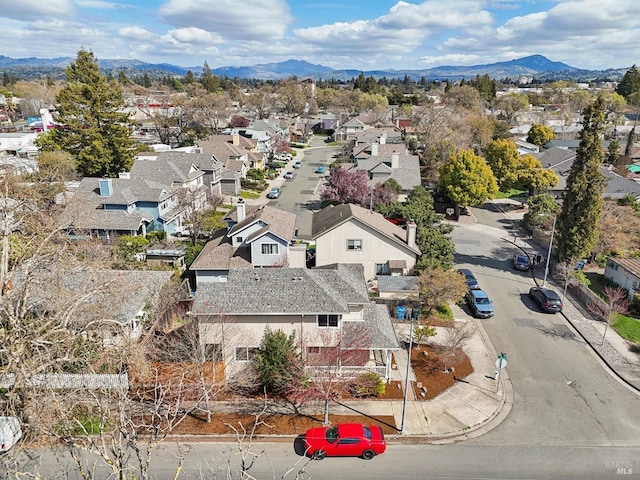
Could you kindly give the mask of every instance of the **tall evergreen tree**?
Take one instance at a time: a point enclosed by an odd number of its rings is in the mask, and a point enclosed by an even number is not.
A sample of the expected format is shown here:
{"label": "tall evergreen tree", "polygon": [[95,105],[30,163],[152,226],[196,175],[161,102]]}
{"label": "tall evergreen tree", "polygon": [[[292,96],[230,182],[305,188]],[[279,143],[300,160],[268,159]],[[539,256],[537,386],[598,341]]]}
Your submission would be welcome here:
{"label": "tall evergreen tree", "polygon": [[606,183],[606,178],[599,168],[604,158],[604,152],[602,144],[605,118],[603,97],[599,96],[596,100],[585,109],[579,147],[567,178],[567,185],[561,211],[557,218],[556,231],[555,255],[560,262],[567,262],[590,255],[597,242],[599,235],[599,223],[603,210],[603,194]]}
{"label": "tall evergreen tree", "polygon": [[44,151],[64,151],[70,153],[76,161],[79,173],[88,176],[116,176],[121,172],[130,170],[133,164],[134,150],[134,143],[131,137],[131,126],[128,114],[123,112],[124,102],[121,88],[116,81],[108,82],[99,70],[97,60],[92,52],[81,49],[76,58],[65,71],[68,80],[56,97],[57,109],[53,119],[61,126],[49,130],[37,139],[37,145]]}
{"label": "tall evergreen tree", "polygon": [[640,92],[640,73],[637,68],[635,63],[624,75],[617,87],[615,92],[624,97],[627,101],[631,95],[636,92]]}
{"label": "tall evergreen tree", "polygon": [[206,91],[210,93],[214,93],[219,92],[220,88],[218,80],[216,76],[212,74],[211,70],[207,62],[205,61],[203,66],[203,70],[200,82],[202,86]]}
{"label": "tall evergreen tree", "polygon": [[609,142],[609,146],[607,150],[606,161],[610,164],[615,165],[619,163],[620,151],[620,144],[619,139],[615,138]]}
{"label": "tall evergreen tree", "polygon": [[633,146],[635,142],[635,125],[630,131],[628,135],[626,144],[625,149],[625,154],[626,158],[631,156]]}
{"label": "tall evergreen tree", "polygon": [[417,227],[416,242],[422,253],[415,268],[418,273],[426,269],[439,268],[445,270],[452,268],[454,261],[455,246],[449,235],[452,231],[452,227],[442,222],[441,215],[437,214],[434,207],[434,201],[430,192],[422,186],[418,186],[410,192],[407,199],[400,208],[402,217],[406,220],[414,220]]}

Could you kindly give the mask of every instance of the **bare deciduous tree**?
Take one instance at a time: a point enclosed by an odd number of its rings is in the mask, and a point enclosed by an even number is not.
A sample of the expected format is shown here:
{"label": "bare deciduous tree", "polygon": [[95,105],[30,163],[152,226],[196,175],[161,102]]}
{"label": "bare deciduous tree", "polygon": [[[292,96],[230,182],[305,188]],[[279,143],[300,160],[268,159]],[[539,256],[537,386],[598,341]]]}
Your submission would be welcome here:
{"label": "bare deciduous tree", "polygon": [[[323,403],[324,419],[324,424],[329,425],[329,406],[331,401],[339,400],[347,392],[355,373],[360,373],[366,369],[366,364],[369,359],[371,343],[371,334],[365,326],[353,321],[349,328],[321,330],[315,340],[316,345],[319,337],[322,346],[317,346],[317,354],[308,354],[306,358],[310,377],[308,382],[305,378],[291,384],[285,395],[300,405],[312,400],[319,400]],[[308,346],[314,343],[305,342]]]}
{"label": "bare deciduous tree", "polygon": [[592,302],[587,305],[588,310],[594,314],[599,319],[605,322],[605,327],[602,338],[601,345],[604,345],[606,334],[612,318],[613,314],[624,314],[628,312],[631,302],[625,289],[618,286],[606,286],[604,289],[604,302]]}
{"label": "bare deciduous tree", "polygon": [[474,327],[468,323],[460,324],[459,322],[455,322],[451,327],[447,327],[444,332],[444,336],[442,344],[442,348],[444,365],[443,372],[449,372],[452,363],[453,363],[457,360],[464,346],[473,333]]}

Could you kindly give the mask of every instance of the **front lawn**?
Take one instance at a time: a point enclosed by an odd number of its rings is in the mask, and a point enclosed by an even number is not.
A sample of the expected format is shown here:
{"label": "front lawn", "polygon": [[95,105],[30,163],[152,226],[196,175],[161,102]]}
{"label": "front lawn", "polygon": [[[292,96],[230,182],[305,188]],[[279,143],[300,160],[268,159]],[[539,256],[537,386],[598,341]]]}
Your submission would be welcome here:
{"label": "front lawn", "polygon": [[634,318],[619,314],[615,314],[612,318],[612,326],[619,335],[626,340],[640,345],[640,321]]}
{"label": "front lawn", "polygon": [[505,192],[501,192],[499,191],[496,195],[495,199],[500,199],[516,197],[526,197],[528,193],[524,190],[510,189],[509,191]]}
{"label": "front lawn", "polygon": [[239,196],[246,199],[256,199],[260,197],[260,192],[242,190]]}

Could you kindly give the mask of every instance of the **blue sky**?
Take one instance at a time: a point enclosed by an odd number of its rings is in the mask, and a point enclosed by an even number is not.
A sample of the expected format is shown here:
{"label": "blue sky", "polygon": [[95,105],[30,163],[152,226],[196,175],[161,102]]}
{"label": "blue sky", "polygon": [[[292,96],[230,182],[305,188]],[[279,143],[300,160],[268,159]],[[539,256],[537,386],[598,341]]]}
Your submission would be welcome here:
{"label": "blue sky", "polygon": [[371,0],[181,0],[0,0],[0,29],[3,33],[0,55],[16,58],[27,57],[49,58],[64,56],[74,57],[80,48],[91,49],[99,59],[125,58],[157,63],[164,62],[186,67],[201,66],[206,60],[211,68],[233,65],[251,65],[295,59],[332,67],[365,70],[397,68],[419,69],[443,65],[471,65],[498,62],[535,54],[579,68],[592,69],[621,68],[640,63],[640,2],[633,0],[420,0],[405,1]]}

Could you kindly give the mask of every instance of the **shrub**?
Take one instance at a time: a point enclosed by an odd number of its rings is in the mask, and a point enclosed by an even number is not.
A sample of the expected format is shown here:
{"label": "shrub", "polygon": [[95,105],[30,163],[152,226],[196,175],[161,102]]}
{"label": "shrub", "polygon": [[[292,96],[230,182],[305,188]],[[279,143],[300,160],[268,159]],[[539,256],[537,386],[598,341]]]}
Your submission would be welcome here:
{"label": "shrub", "polygon": [[246,177],[250,179],[257,180],[263,180],[264,178],[264,173],[262,170],[256,169],[249,169],[246,174]]}
{"label": "shrub", "polygon": [[633,308],[635,312],[640,312],[640,294],[636,293],[634,293],[632,301],[632,308]]}
{"label": "shrub", "polygon": [[296,345],[295,334],[291,333],[288,337],[282,330],[272,330],[267,326],[259,348],[254,354],[254,365],[261,382],[268,392],[282,393],[292,384],[304,378],[304,366]]}
{"label": "shrub", "polygon": [[575,278],[582,284],[586,287],[588,288],[590,286],[591,282],[589,279],[582,270],[578,270],[580,271],[575,272]]}
{"label": "shrub", "polygon": [[352,392],[355,396],[362,397],[380,396],[385,393],[385,384],[378,374],[374,372],[366,372],[359,375],[354,381],[351,388]]}
{"label": "shrub", "polygon": [[116,249],[121,256],[126,259],[130,258],[131,256],[144,250],[151,244],[150,240],[146,238],[141,236],[123,235],[118,238],[117,243]]}
{"label": "shrub", "polygon": [[159,241],[163,241],[165,240],[167,235],[165,231],[161,230],[157,231],[152,231],[147,233],[147,239],[151,241],[152,242]]}

